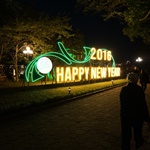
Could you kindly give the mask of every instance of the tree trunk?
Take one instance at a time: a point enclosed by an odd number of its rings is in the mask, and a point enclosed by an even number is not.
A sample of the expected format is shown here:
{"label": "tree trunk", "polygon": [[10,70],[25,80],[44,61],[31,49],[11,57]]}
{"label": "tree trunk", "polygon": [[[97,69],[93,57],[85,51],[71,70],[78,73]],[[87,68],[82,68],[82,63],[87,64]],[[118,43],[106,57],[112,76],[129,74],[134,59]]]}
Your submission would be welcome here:
{"label": "tree trunk", "polygon": [[15,59],[15,65],[14,63],[15,67],[14,65],[15,69],[15,74],[16,80],[14,81],[18,82],[19,81],[18,72],[18,43],[16,46]]}
{"label": "tree trunk", "polygon": [[0,51],[0,63],[1,63],[3,52],[3,43]]}

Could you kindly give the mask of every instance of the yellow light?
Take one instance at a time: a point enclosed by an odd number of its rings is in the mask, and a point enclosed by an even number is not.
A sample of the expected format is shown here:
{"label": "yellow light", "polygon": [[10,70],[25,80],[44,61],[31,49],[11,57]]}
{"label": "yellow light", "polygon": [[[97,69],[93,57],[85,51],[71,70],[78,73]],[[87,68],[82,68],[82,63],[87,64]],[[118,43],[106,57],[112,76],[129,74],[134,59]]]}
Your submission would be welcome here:
{"label": "yellow light", "polygon": [[71,78],[71,71],[70,67],[66,67],[65,72],[65,82],[73,80]]}
{"label": "yellow light", "polygon": [[96,67],[91,67],[91,79],[96,79],[96,74],[97,70]]}
{"label": "yellow light", "polygon": [[103,67],[101,69],[101,78],[106,78],[107,74],[107,68]]}
{"label": "yellow light", "polygon": [[57,82],[63,82],[64,80],[64,67],[56,67],[56,69],[57,79],[56,77]]}
{"label": "yellow light", "polygon": [[84,75],[85,71],[86,70],[82,67],[79,67],[79,80],[80,80],[84,79],[81,77]]}
{"label": "yellow light", "polygon": [[91,58],[89,59],[94,60],[96,60],[96,55],[95,57],[96,49],[95,48],[91,48]]}
{"label": "yellow light", "polygon": [[107,60],[110,61],[111,61],[111,57],[112,59],[111,55],[112,57],[111,51],[108,51],[107,54]]}
{"label": "yellow light", "polygon": [[72,70],[72,80],[75,81],[76,80],[76,76],[78,76],[78,68],[77,67],[73,67]]}
{"label": "yellow light", "polygon": [[101,68],[99,67],[97,67],[97,68],[96,72],[97,70],[96,74],[96,78],[99,79],[101,78]]}
{"label": "yellow light", "polygon": [[89,67],[85,67],[85,80],[88,80],[89,78]]}
{"label": "yellow light", "polygon": [[115,67],[109,67],[108,70],[108,77],[115,77],[120,76],[120,68],[119,67],[113,68]]}
{"label": "yellow light", "polygon": [[109,68],[105,67],[56,67],[56,76],[57,82],[72,82],[84,80],[99,79],[103,78],[116,77],[120,76],[120,68],[118,67],[107,67]]}
{"label": "yellow light", "polygon": [[94,60],[100,60],[111,61],[112,58],[111,51],[109,51],[105,49],[100,49],[96,50],[95,48],[91,48],[91,58],[89,59]]}
{"label": "yellow light", "polygon": [[107,51],[105,51],[107,50],[103,51],[103,58],[104,56],[103,60],[107,60]]}

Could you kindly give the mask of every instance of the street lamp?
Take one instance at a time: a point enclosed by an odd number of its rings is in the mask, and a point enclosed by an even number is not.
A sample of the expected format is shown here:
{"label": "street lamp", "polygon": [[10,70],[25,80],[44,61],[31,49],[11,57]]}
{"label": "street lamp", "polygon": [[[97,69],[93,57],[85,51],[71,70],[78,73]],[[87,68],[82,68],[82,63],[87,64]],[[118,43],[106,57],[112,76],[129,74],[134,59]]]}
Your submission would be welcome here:
{"label": "street lamp", "polygon": [[136,62],[142,62],[144,60],[140,57],[139,56],[136,60]]}
{"label": "street lamp", "polygon": [[142,65],[143,59],[140,57],[139,56],[136,60],[136,61],[140,72],[140,68],[141,68],[143,64]]}
{"label": "street lamp", "polygon": [[23,53],[29,55],[27,54],[31,54],[32,56],[33,52],[28,45],[26,48],[26,50],[23,50]]}
{"label": "street lamp", "polygon": [[[18,83],[19,78],[18,77],[18,52],[25,46],[23,46],[19,48],[19,44],[22,44],[20,43],[16,45],[15,59],[15,64],[14,62],[15,66],[15,72],[16,80]],[[33,53],[33,51],[29,49],[31,48],[28,46],[27,45],[26,50],[23,50],[23,53],[28,55],[28,54],[32,55]]]}

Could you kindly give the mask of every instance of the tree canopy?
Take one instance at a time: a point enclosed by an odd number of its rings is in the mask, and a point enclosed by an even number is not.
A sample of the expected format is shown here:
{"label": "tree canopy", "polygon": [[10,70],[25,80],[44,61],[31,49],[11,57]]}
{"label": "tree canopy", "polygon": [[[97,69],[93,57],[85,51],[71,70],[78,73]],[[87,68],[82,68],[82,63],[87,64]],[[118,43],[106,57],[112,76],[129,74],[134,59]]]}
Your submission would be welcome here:
{"label": "tree canopy", "polygon": [[24,59],[22,51],[26,49],[26,46],[30,46],[30,47],[33,51],[34,56],[35,56],[42,53],[53,50],[56,50],[57,40],[64,40],[68,39],[74,35],[72,31],[72,27],[70,24],[70,20],[67,16],[63,16],[59,15],[55,16],[47,15],[34,9],[34,0],[29,7],[28,7],[22,3],[24,1],[18,0],[1,0],[0,3],[0,21],[1,19],[0,26],[0,63],[7,64],[5,63],[13,64],[15,69],[16,75],[16,81],[18,81],[18,63],[21,62],[22,64],[22,60],[26,60]]}
{"label": "tree canopy", "polygon": [[90,11],[90,14],[98,13],[102,16],[103,16],[105,20],[107,20],[111,18],[118,18],[123,25],[124,26],[123,33],[129,37],[131,41],[139,37],[143,39],[144,43],[149,44],[150,44],[150,1],[148,0],[77,0],[80,5],[79,7],[80,7],[85,11],[83,12],[89,13]]}
{"label": "tree canopy", "polygon": [[[72,42],[70,42],[75,35],[73,32],[72,27],[70,24],[70,19],[69,17],[60,15],[52,16],[50,14],[46,14],[42,12],[37,11],[34,7],[34,2],[30,3],[30,7],[23,5],[21,0],[2,0],[0,3],[1,3],[0,8],[1,6],[0,13],[0,19],[2,20],[0,24],[0,43],[1,47],[0,52],[0,62],[6,54],[8,59],[9,55],[12,59],[11,63],[12,62],[13,62],[15,55],[16,47],[18,47],[17,51],[23,48],[28,45],[33,46],[31,47],[34,51],[34,55],[48,51],[52,50],[56,50],[57,44],[57,40],[66,41],[69,45],[70,46]],[[76,37],[74,40],[79,41]]]}

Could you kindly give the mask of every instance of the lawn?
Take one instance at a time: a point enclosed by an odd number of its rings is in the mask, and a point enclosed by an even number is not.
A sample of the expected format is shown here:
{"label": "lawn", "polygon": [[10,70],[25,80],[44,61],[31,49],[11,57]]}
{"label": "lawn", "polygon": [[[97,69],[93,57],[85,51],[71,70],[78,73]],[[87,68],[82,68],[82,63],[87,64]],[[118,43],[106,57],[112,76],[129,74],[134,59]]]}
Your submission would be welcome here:
{"label": "lawn", "polygon": [[124,83],[128,83],[126,79],[117,79],[119,80],[114,80],[114,85],[112,85],[112,81],[101,82],[89,84],[78,85],[70,86],[71,90],[69,94],[68,89],[69,86],[57,87],[51,87],[51,85],[34,86],[26,87],[0,88],[1,97],[0,98],[0,115],[4,114],[5,113],[20,110],[30,107],[37,107],[40,105],[42,105],[60,101],[60,100],[64,100],[72,98],[83,95],[87,93],[93,92],[99,90],[108,88],[113,87]]}

